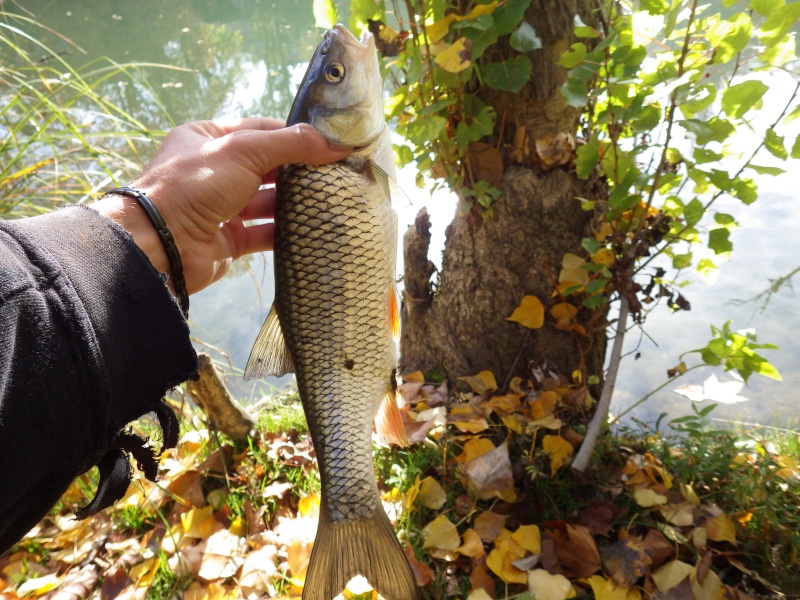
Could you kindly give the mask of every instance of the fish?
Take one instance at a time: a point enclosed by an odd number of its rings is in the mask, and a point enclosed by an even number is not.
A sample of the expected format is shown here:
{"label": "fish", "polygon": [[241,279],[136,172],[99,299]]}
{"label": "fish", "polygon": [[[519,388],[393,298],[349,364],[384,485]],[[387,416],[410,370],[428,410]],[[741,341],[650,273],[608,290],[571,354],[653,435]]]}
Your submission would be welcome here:
{"label": "fish", "polygon": [[330,600],[342,592],[350,580],[360,574],[385,600],[416,600],[420,597],[410,565],[381,503],[372,460],[372,424],[377,412],[382,429],[402,436],[402,422],[394,399],[396,362],[395,345],[399,314],[395,282],[397,220],[391,197],[400,193],[395,181],[390,132],[384,117],[382,85],[374,37],[368,32],[358,39],[342,25],[335,25],[317,47],[293,103],[286,125],[309,123],[334,144],[355,147],[347,159],[324,166],[282,165],[277,174],[274,242],[275,300],[254,344],[245,371],[245,380],[294,372],[319,465],[321,481],[320,518],[304,585],[303,600]]}

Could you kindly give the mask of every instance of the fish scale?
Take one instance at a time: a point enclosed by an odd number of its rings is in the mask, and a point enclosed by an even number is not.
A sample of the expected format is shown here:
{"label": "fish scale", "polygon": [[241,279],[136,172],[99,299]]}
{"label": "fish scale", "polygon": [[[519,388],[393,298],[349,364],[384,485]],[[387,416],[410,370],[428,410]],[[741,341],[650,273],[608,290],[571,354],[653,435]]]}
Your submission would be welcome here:
{"label": "fish scale", "polygon": [[318,167],[287,165],[281,169],[277,184],[275,248],[276,308],[295,367],[297,383],[317,453],[327,509],[332,522],[372,517],[380,502],[373,469],[371,447],[371,424],[374,411],[364,411],[364,403],[376,408],[392,383],[395,355],[389,318],[389,293],[394,279],[396,221],[387,197],[355,165],[344,162]]}

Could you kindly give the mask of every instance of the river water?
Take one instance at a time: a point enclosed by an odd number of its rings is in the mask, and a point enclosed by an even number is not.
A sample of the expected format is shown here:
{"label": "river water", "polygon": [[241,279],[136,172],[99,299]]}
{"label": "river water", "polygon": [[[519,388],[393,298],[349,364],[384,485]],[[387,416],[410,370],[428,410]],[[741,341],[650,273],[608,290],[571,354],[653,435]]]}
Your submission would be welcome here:
{"label": "river water", "polygon": [[[176,123],[203,118],[259,114],[280,117],[286,116],[299,80],[322,32],[314,27],[310,0],[294,2],[257,0],[140,0],[134,3],[122,0],[37,0],[0,3],[9,12],[29,11],[30,15],[74,41],[86,54],[74,51],[66,58],[75,66],[104,55],[116,61],[171,65],[186,69],[181,71],[145,66],[139,68],[150,82],[154,93]],[[617,414],[666,381],[666,370],[679,362],[679,354],[705,345],[710,338],[709,326],[732,320],[734,329],[756,328],[760,341],[776,343],[782,350],[763,352],[783,375],[782,383],[754,375],[738,395],[749,398],[744,403],[722,404],[712,413],[721,419],[763,423],[787,427],[800,425],[800,313],[790,281],[765,300],[736,304],[756,297],[776,280],[800,266],[800,237],[795,230],[800,220],[800,182],[795,161],[784,176],[759,180],[761,198],[750,208],[732,202],[724,210],[736,215],[741,227],[731,235],[735,250],[714,285],[695,283],[681,291],[692,302],[692,311],[672,314],[661,306],[649,316],[642,332],[633,328],[627,336],[626,351],[611,409]],[[229,384],[245,403],[256,400],[286,380],[244,385],[236,374],[243,368],[253,341],[271,303],[273,292],[271,255],[241,260],[224,280],[193,297],[190,323],[198,348],[206,347],[221,364],[229,366]],[[702,383],[713,371],[723,383],[735,380],[719,370],[700,369],[664,388],[628,415],[650,421],[663,411],[673,418],[690,412],[691,401],[673,390],[679,386]],[[433,246],[442,248],[444,227],[453,215],[455,204],[449,195],[438,192],[432,199],[427,191],[414,188],[414,173],[406,168],[399,181],[411,198],[411,205],[400,209],[401,233],[421,206],[428,204],[436,229]],[[169,129],[151,94],[111,83],[105,92],[151,128]],[[48,41],[55,50],[68,46],[53,35]]]}

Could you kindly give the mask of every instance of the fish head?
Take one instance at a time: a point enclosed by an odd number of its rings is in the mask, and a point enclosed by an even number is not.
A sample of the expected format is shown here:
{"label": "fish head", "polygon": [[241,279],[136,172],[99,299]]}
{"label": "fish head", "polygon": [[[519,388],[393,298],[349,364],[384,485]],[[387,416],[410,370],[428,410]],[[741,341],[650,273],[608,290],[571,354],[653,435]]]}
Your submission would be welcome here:
{"label": "fish head", "polygon": [[368,145],[380,136],[385,126],[382,85],[374,37],[368,32],[359,40],[342,25],[338,24],[326,33],[324,39],[316,49],[293,103],[287,125],[304,122],[312,125],[330,141],[337,145],[359,147]]}

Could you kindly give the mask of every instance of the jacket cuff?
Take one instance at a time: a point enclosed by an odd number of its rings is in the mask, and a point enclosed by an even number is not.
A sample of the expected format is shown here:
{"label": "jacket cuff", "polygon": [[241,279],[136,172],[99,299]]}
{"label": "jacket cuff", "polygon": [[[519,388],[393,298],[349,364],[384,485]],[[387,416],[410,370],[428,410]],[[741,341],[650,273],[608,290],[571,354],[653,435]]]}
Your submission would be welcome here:
{"label": "jacket cuff", "polygon": [[109,390],[109,430],[116,431],[149,410],[169,389],[194,376],[197,371],[197,356],[190,342],[188,326],[174,297],[166,286],[166,276],[158,272],[124,229],[91,208],[79,206],[65,208],[46,215],[16,221],[15,225],[40,249],[51,256],[77,295],[90,325],[85,335],[95,338],[87,341],[98,349]]}

